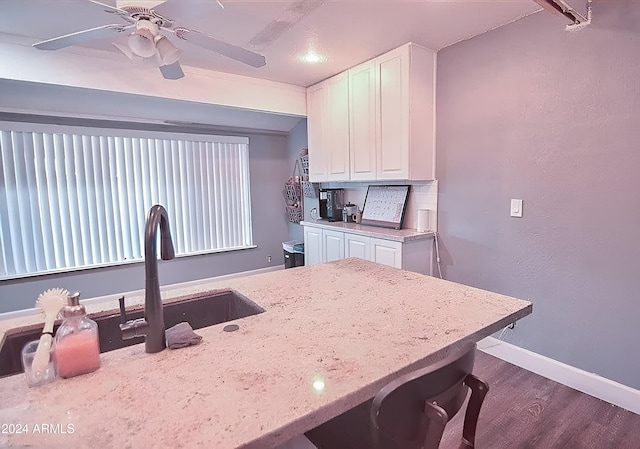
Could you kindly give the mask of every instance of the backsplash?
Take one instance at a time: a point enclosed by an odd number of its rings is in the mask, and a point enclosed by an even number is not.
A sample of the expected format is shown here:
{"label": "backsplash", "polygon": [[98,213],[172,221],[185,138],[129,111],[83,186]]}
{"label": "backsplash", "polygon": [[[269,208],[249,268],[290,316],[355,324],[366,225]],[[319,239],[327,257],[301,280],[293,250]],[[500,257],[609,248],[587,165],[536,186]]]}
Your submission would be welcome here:
{"label": "backsplash", "polygon": [[[367,190],[369,185],[403,185],[410,184],[411,187],[405,213],[403,228],[414,229],[417,227],[417,211],[420,209],[430,209],[429,223],[432,230],[437,231],[437,218],[438,180],[424,182],[335,182],[321,183],[320,188],[340,188],[344,189],[344,201],[356,204],[361,210],[364,205]],[[311,220],[310,209],[318,207],[318,199],[308,198],[304,198],[305,220]]]}

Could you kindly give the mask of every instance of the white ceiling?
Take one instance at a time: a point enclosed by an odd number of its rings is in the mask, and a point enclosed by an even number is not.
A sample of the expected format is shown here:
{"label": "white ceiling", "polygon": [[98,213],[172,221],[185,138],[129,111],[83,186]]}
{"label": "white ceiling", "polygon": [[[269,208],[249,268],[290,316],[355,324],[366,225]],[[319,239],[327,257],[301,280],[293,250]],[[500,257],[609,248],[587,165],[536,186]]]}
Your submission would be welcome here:
{"label": "white ceiling", "polygon": [[[459,41],[479,34],[539,10],[540,6],[532,0],[271,0],[256,1],[222,0],[225,9],[218,8],[214,0],[170,0],[175,6],[175,20],[178,25],[198,30],[217,38],[264,54],[267,60],[267,66],[256,69],[174,38],[173,42],[183,50],[180,61],[184,65],[308,86],[409,41],[437,50]],[[1,0],[0,32],[33,38],[33,42],[110,23],[121,23],[120,19],[104,12],[85,0]],[[327,60],[314,65],[302,63],[298,58],[312,47]],[[98,40],[85,44],[89,48],[117,51],[108,40]],[[294,23],[278,34],[278,25],[287,20]],[[159,1],[140,0],[136,3],[142,6],[152,6]],[[116,4],[115,0],[102,0],[103,3]]]}

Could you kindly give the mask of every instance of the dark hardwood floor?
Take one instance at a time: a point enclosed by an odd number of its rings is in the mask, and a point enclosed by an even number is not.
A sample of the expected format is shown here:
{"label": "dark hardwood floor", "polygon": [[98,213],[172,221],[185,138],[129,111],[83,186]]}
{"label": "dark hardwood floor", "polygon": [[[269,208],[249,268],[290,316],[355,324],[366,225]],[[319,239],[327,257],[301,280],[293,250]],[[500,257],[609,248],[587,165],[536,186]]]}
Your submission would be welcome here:
{"label": "dark hardwood floor", "polygon": [[[476,438],[476,448],[483,449],[640,449],[640,416],[537,375],[479,351],[478,350],[473,374],[489,383],[489,392],[481,409]],[[440,449],[460,449],[464,408],[447,425]]]}

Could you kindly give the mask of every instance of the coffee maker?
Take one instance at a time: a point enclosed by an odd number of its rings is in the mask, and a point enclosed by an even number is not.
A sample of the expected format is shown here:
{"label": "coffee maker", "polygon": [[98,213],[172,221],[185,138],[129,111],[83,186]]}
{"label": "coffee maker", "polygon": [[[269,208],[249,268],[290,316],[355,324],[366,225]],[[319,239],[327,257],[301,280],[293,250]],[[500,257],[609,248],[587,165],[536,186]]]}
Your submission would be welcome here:
{"label": "coffee maker", "polygon": [[344,191],[343,189],[319,189],[319,214],[321,219],[325,219],[329,221],[342,221],[342,215]]}

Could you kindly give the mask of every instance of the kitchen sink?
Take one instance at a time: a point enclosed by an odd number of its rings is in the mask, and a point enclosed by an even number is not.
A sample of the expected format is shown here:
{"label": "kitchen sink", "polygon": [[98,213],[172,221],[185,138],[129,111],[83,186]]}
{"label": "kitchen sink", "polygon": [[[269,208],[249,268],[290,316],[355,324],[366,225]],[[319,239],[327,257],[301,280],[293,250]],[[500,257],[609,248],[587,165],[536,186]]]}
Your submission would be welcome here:
{"label": "kitchen sink", "polygon": [[[163,306],[165,324],[165,328],[169,328],[181,322],[187,321],[194,329],[198,329],[266,312],[262,307],[236,292],[229,290],[215,293],[207,292],[166,304]],[[0,378],[23,372],[20,357],[21,350],[28,341],[40,339],[43,324],[9,330],[6,334],[4,343],[0,349]],[[97,322],[98,326],[101,353],[145,342],[143,336],[127,340],[122,340],[119,326],[121,322],[119,311],[96,313],[88,315]],[[133,308],[127,309],[127,320],[144,317],[144,305],[139,305]],[[56,331],[60,323],[53,327]]]}

